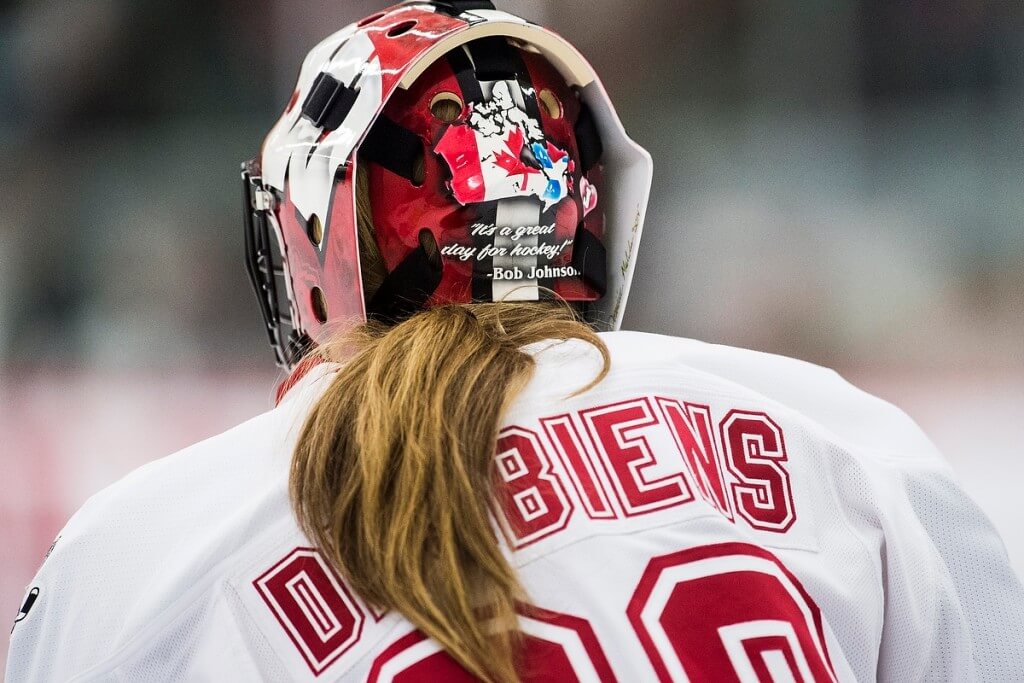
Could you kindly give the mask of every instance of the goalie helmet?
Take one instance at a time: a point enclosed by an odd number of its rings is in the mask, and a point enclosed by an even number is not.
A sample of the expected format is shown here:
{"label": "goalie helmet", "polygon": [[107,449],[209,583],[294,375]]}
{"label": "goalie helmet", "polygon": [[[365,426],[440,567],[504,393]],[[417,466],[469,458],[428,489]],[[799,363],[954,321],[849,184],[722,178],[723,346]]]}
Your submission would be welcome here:
{"label": "goalie helmet", "polygon": [[[550,31],[503,12],[484,0],[454,0],[447,2],[407,2],[371,16],[330,36],[307,55],[286,111],[267,136],[259,156],[244,165],[247,264],[279,365],[292,368],[308,348],[329,334],[373,317],[391,321],[428,306],[479,301],[531,301],[555,297],[579,303],[597,329],[618,329],[630,284],[652,176],[650,156],[627,136],[593,69],[568,42]],[[360,245],[359,204],[369,208],[373,245]],[[372,254],[379,277],[366,292],[363,255]],[[357,178],[365,178],[364,196],[357,198]]]}

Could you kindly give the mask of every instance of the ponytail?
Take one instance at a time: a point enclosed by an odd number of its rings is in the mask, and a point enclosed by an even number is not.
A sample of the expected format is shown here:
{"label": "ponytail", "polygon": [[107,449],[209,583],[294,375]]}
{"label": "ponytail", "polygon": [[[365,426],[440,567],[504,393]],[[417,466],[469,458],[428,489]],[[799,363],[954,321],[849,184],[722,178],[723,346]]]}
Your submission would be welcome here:
{"label": "ponytail", "polygon": [[526,598],[515,571],[507,559],[495,529],[508,530],[492,522],[498,483],[494,456],[498,432],[505,412],[533,375],[534,359],[520,347],[547,339],[581,339],[597,347],[604,359],[604,369],[582,392],[603,379],[609,368],[608,350],[594,331],[576,319],[570,307],[556,303],[450,305],[424,311],[390,329],[370,322],[338,344],[320,351],[329,361],[342,359],[343,365],[307,419],[297,445],[291,469],[290,496],[300,526],[357,594],[377,609],[398,611],[429,637],[440,643],[466,670],[483,680],[504,683],[518,680],[516,662],[520,639],[515,606]]}

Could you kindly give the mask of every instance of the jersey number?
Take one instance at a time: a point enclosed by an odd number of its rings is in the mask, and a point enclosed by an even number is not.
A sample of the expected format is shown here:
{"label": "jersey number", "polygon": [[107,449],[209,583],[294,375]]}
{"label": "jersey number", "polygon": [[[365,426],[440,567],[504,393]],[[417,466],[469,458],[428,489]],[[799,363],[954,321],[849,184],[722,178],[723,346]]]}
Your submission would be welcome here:
{"label": "jersey number", "polygon": [[[660,681],[805,683],[836,680],[826,647],[823,622],[817,606],[795,577],[773,554],[760,547],[741,543],[727,543],[693,548],[652,559],[641,577],[625,612]],[[358,641],[366,615],[344,584],[313,548],[298,548],[253,583],[315,676],[319,676]],[[616,680],[606,655],[590,623],[578,617],[524,607],[520,619],[525,636],[525,662],[541,664],[523,672],[523,680],[532,683],[571,681],[606,683]],[[474,680],[434,642],[414,630],[385,648],[373,663],[367,683],[409,683],[440,680],[458,682]]]}
{"label": "jersey number", "polygon": [[827,653],[821,615],[816,605],[800,584],[775,556],[760,547],[738,543],[729,543],[694,548],[652,559],[627,608],[628,617],[661,681],[834,681],[835,677]]}
{"label": "jersey number", "polygon": [[[525,660],[529,669],[523,672],[522,681],[530,683],[556,683],[578,681],[592,681],[596,683],[612,683],[616,680],[606,657],[589,623],[577,617],[528,608],[520,613],[520,624],[524,634]],[[375,659],[366,683],[410,683],[426,681],[445,681],[449,683],[472,683],[477,680],[452,659],[437,643],[415,631],[394,642]]]}
{"label": "jersey number", "polygon": [[[823,682],[836,680],[826,649],[823,622],[818,608],[794,576],[771,553],[759,547],[739,542],[698,547],[652,559],[642,576],[627,609],[628,618],[660,681],[723,682]],[[615,680],[606,655],[587,620],[554,613],[524,613],[522,617],[527,662],[543,664],[524,672],[523,680],[532,683],[571,681],[604,683]],[[459,682],[475,681],[436,644],[415,631],[396,641],[376,658],[367,683],[411,683],[440,680]]]}

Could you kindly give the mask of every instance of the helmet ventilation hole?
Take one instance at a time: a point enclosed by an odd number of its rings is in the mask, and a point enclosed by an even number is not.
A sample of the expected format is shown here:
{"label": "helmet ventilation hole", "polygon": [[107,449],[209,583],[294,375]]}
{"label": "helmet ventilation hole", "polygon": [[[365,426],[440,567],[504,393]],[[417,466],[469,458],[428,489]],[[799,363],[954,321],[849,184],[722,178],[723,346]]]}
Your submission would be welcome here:
{"label": "helmet ventilation hole", "polygon": [[563,109],[561,103],[556,95],[550,89],[542,89],[538,96],[540,102],[548,116],[553,119],[560,119],[563,114]]}
{"label": "helmet ventilation hole", "polygon": [[307,223],[307,233],[312,244],[319,248],[322,244],[324,236],[324,231],[322,221],[316,214],[312,214]]}
{"label": "helmet ventilation hole", "polygon": [[448,91],[444,91],[434,96],[430,104],[430,110],[435,119],[444,123],[452,123],[460,117],[464,108],[464,103],[456,94]]}
{"label": "helmet ventilation hole", "polygon": [[318,287],[314,287],[311,292],[311,302],[314,315],[319,323],[326,323],[328,317],[327,304],[325,296],[322,289]]}
{"label": "helmet ventilation hole", "polygon": [[396,38],[408,32],[416,26],[417,22],[415,21],[405,21],[391,28],[386,34],[390,38]]}

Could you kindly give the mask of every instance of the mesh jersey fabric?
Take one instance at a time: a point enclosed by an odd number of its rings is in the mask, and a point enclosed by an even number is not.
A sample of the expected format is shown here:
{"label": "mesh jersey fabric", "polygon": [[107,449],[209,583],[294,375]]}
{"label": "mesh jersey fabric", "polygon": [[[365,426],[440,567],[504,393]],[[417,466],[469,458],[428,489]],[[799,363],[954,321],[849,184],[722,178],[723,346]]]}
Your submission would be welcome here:
{"label": "mesh jersey fabric", "polygon": [[[592,391],[568,398],[597,372],[601,358],[583,342],[544,342],[528,349],[537,359],[536,375],[506,415],[498,457],[522,526],[510,555],[537,610],[523,609],[522,624],[544,665],[531,680],[556,680],[568,670],[580,680],[736,680],[794,673],[795,680],[1021,680],[1024,669],[1024,590],[1010,568],[1001,542],[977,507],[958,489],[948,467],[913,422],[893,406],[857,390],[831,371],[783,357],[656,335],[619,332],[601,334],[611,353],[612,373]],[[436,648],[398,614],[377,614],[324,565],[294,524],[287,497],[288,463],[303,418],[331,378],[332,367],[316,367],[292,389],[278,407],[227,432],[142,468],[95,496],[69,521],[30,587],[39,591],[35,606],[13,631],[7,673],[9,681],[293,680],[298,681],[430,680],[446,669]]]}

